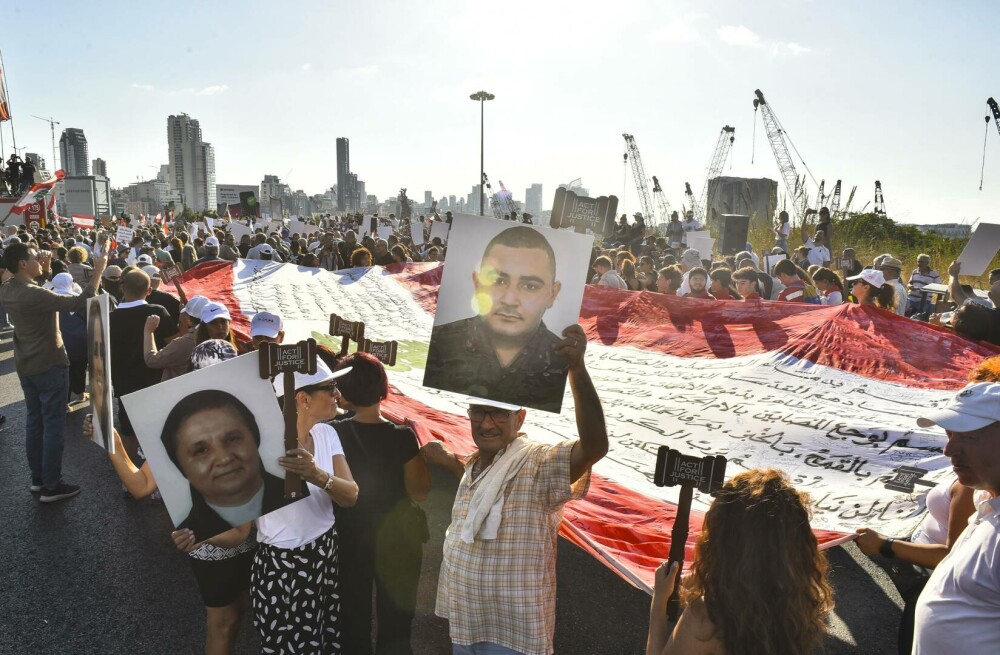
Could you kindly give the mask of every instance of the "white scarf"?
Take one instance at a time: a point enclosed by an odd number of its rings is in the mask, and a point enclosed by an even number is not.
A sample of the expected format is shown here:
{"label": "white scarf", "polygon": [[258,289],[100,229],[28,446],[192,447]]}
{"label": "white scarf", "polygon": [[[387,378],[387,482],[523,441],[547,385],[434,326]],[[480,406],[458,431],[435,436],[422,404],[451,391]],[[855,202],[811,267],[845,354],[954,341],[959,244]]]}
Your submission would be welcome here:
{"label": "white scarf", "polygon": [[462,527],[461,536],[462,541],[471,545],[477,537],[486,540],[496,539],[501,521],[504,502],[503,488],[519,471],[525,463],[529,452],[526,439],[520,436],[509,444],[503,454],[497,456],[488,470],[480,474],[482,478],[473,493],[468,512]]}

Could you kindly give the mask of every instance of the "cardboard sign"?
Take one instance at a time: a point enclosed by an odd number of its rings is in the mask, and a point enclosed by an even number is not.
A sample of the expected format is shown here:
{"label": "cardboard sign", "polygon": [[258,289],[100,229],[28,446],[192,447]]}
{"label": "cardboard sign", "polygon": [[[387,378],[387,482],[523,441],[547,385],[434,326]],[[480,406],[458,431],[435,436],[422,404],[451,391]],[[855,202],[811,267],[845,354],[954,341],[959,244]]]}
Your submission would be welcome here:
{"label": "cardboard sign", "polygon": [[392,235],[394,231],[392,226],[386,225],[380,225],[377,229],[377,234],[379,239],[386,240]]}
{"label": "cardboard sign", "polygon": [[237,242],[245,235],[253,235],[253,229],[238,221],[234,221],[229,224],[229,232],[233,235]]}
{"label": "cardboard sign", "polygon": [[550,222],[551,228],[574,228],[577,233],[591,233],[602,236],[613,232],[615,214],[617,210],[618,200],[616,196],[603,196],[596,198],[580,196],[573,192],[561,187],[556,190]]}
{"label": "cardboard sign", "polygon": [[286,372],[299,372],[314,375],[317,369],[316,358],[316,341],[311,338],[294,344],[284,345],[286,344],[266,343],[261,346],[259,364],[261,377],[269,377]]}
{"label": "cardboard sign", "polygon": [[780,254],[778,255],[765,255],[763,258],[764,268],[764,272],[769,275],[773,274],[774,265],[780,261],[788,258],[787,255]]}
{"label": "cardboard sign", "polygon": [[335,314],[330,314],[330,323],[329,334],[333,336],[342,336],[342,343],[340,353],[343,355],[347,354],[350,339],[360,344],[364,337],[365,327],[363,321],[348,321]]}
{"label": "cardboard sign", "polygon": [[160,276],[163,283],[167,285],[182,274],[178,265],[174,264],[160,269]]}
{"label": "cardboard sign", "polygon": [[975,276],[981,276],[986,270],[1000,249],[1000,224],[980,222],[977,226],[959,257],[956,261],[961,265],[960,275]]}
{"label": "cardboard sign", "polygon": [[124,226],[120,226],[117,228],[115,240],[119,245],[129,245],[133,239],[134,233],[134,229]]}
{"label": "cardboard sign", "polygon": [[209,216],[205,216],[204,219],[205,224],[207,227],[210,234],[214,228],[215,223],[213,218]]}
{"label": "cardboard sign", "polygon": [[435,221],[431,223],[430,238],[431,242],[435,237],[439,237],[443,243],[447,243],[450,227],[447,223]]}
{"label": "cardboard sign", "polygon": [[359,345],[359,350],[368,353],[372,355],[385,365],[390,367],[395,365],[398,347],[398,342],[394,341],[382,342],[377,342],[366,339],[362,339]]}
{"label": "cardboard sign", "polygon": [[425,242],[424,233],[424,223],[417,221],[412,221],[410,225],[411,238],[413,245],[420,245]]}
{"label": "cardboard sign", "polygon": [[687,241],[688,245],[687,247],[691,249],[697,250],[702,259],[712,259],[714,249],[715,239],[708,237],[693,239],[689,236]]}

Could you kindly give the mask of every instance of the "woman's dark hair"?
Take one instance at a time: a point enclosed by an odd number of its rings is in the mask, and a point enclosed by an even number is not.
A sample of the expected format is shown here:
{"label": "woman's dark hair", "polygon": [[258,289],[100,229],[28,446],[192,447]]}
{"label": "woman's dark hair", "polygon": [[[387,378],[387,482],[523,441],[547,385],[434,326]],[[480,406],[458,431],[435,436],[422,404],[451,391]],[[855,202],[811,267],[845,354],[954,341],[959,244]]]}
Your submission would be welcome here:
{"label": "woman's dark hair", "polygon": [[[207,324],[199,321],[195,331],[195,345],[201,344],[203,342],[211,339],[214,337],[209,336],[208,331]],[[230,328],[226,337],[224,340],[229,342],[239,352],[240,348],[235,336],[231,322],[230,324]]]}
{"label": "woman's dark hair", "polygon": [[313,253],[309,253],[304,256],[300,265],[304,267],[311,267],[313,268],[318,267],[318,260],[317,256]]}
{"label": "woman's dark hair", "polygon": [[788,653],[811,653],[824,636],[826,618],[833,606],[832,590],[827,579],[828,564],[811,529],[808,497],[795,489],[782,471],[757,469],[738,474],[722,487],[704,518],[702,530],[695,545],[695,563],[683,593],[688,600],[702,599],[714,628],[714,636],[720,640],[729,655]]}
{"label": "woman's dark hair", "polygon": [[402,244],[398,244],[393,246],[390,252],[392,256],[399,258],[401,263],[406,261],[409,256],[407,249]]}
{"label": "woman's dark hair", "polygon": [[893,285],[887,282],[878,288],[862,279],[857,280],[862,283],[865,289],[865,293],[863,298],[858,298],[859,304],[873,304],[879,308],[891,311],[895,310],[896,291]]}
{"label": "woman's dark hair", "polygon": [[824,282],[833,285],[840,291],[842,295],[846,297],[846,295],[843,283],[837,273],[830,269],[825,267],[820,267],[812,276],[814,282]]}
{"label": "woman's dark hair", "polygon": [[342,359],[337,369],[352,368],[351,372],[340,378],[340,388],[342,396],[354,405],[364,407],[374,405],[388,397],[388,382],[383,364],[371,354],[363,352],[355,352]]}
{"label": "woman's dark hair", "polygon": [[177,454],[177,433],[184,422],[193,415],[204,410],[230,407],[236,411],[249,429],[258,447],[260,446],[260,431],[253,413],[247,407],[242,401],[227,392],[214,389],[207,389],[190,394],[177,403],[171,410],[164,424],[161,434],[161,441],[169,457],[176,467],[183,472],[180,466]]}

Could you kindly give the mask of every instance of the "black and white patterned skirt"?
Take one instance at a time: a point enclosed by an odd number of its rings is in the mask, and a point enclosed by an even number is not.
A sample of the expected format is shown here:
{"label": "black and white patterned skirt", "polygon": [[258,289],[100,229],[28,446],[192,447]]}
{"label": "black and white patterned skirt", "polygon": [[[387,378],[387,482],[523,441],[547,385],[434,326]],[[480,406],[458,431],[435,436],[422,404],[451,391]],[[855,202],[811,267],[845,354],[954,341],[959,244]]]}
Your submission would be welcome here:
{"label": "black and white patterned skirt", "polygon": [[332,526],[330,530],[310,543],[295,549],[284,549],[261,543],[254,558],[251,577],[251,594],[255,625],[261,635],[262,653],[278,655],[320,655],[341,653],[340,600],[338,589],[337,529]]}

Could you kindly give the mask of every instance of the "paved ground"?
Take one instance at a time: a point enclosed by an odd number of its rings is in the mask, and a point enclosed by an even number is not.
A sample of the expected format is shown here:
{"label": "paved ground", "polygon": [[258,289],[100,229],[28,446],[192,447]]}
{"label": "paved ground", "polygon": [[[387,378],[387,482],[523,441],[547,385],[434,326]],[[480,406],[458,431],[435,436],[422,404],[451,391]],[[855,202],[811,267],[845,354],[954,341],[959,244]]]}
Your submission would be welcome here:
{"label": "paved ground", "polygon": [[[0,654],[89,653],[180,654],[201,652],[204,634],[203,608],[185,558],[169,542],[171,526],[163,505],[123,498],[115,474],[102,450],[79,435],[85,408],[71,413],[67,422],[64,475],[85,489],[79,497],[44,507],[28,492],[29,476],[23,449],[23,399],[14,369],[10,333],[0,336],[0,412],[8,417],[0,434],[0,541],[5,553],[0,568]],[[611,655],[643,653],[649,598],[572,545],[561,540],[559,548],[556,653]],[[834,548],[830,554],[837,605],[825,651],[828,655],[844,653],[893,654],[901,601],[887,574],[852,546]],[[434,490],[426,505],[431,524],[432,540],[426,546],[418,616],[414,626],[414,651],[420,655],[449,653],[446,623],[432,615],[442,540],[456,484],[449,476],[437,471]],[[258,640],[249,620],[244,622],[238,653],[259,653]]]}

